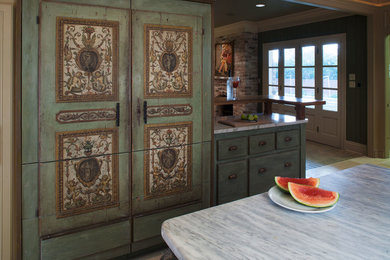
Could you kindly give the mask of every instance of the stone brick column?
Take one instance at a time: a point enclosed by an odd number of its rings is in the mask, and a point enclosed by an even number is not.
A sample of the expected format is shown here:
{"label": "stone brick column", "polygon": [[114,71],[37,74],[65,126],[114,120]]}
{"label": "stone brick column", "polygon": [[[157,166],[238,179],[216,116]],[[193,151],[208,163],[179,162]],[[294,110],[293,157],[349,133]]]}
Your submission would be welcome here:
{"label": "stone brick column", "polygon": [[[254,33],[244,32],[243,33],[226,36],[222,36],[215,39],[215,43],[234,42],[234,72],[233,76],[240,76],[241,82],[238,91],[238,97],[258,95],[259,82],[258,81],[258,34]],[[244,105],[235,105],[233,108],[233,115],[240,115],[245,111],[253,113],[257,112],[257,104],[248,104]],[[214,95],[217,96],[226,94],[226,83],[227,79],[220,79],[216,78],[214,81]]]}

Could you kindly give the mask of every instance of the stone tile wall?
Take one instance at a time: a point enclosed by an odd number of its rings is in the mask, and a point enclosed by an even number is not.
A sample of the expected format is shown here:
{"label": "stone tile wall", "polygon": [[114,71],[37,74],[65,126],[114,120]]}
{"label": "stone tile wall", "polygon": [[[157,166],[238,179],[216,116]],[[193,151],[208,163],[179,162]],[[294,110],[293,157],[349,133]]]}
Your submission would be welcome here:
{"label": "stone tile wall", "polygon": [[[258,75],[258,34],[254,33],[244,32],[243,33],[232,35],[219,37],[214,41],[217,43],[230,42],[234,41],[234,71],[233,76],[239,76],[241,80],[241,83],[238,89],[238,97],[258,95],[259,84]],[[257,104],[249,104],[245,105],[235,105],[233,109],[233,115],[239,115],[245,111],[253,113],[257,111]],[[226,83],[227,79],[220,79],[216,78],[214,81],[214,92],[215,96],[226,94]],[[217,116],[219,108],[215,107]]]}

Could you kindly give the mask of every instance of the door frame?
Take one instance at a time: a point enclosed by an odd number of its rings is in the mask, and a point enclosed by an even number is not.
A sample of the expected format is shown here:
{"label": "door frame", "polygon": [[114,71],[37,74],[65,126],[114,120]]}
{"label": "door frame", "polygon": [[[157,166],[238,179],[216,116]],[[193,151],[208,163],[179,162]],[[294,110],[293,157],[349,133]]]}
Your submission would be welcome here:
{"label": "door frame", "polygon": [[[340,44],[339,49],[339,79],[339,99],[339,118],[340,148],[345,150],[346,142],[346,104],[346,75],[346,33],[341,33],[339,34],[331,34],[323,36],[316,37],[302,38],[292,40],[272,42],[263,44],[263,68],[262,89],[264,94],[268,94],[268,57],[267,51],[276,48],[280,49],[283,48],[288,48],[294,46],[299,46],[306,45],[306,43],[313,43],[322,42],[328,39],[334,39]],[[301,89],[297,90],[296,88],[296,93],[302,94]],[[279,60],[278,69],[282,68]],[[296,60],[300,60],[300,57],[296,57]],[[295,89],[297,86],[297,79],[296,81]],[[300,67],[296,65],[295,68]],[[323,115],[322,111],[319,113]],[[281,85],[279,80],[279,86]]]}
{"label": "door frame", "polygon": [[15,172],[15,168],[14,138],[18,135],[14,133],[14,73],[14,47],[13,43],[14,37],[14,23],[13,4],[0,4],[0,29],[1,33],[0,52],[0,72],[1,76],[0,81],[0,100],[1,112],[0,117],[2,132],[1,130],[0,159],[0,229],[1,234],[0,243],[0,258],[5,259],[12,259],[17,258],[17,246],[19,238],[19,232],[16,232],[19,221],[18,216],[18,196],[16,196],[17,189],[16,181],[19,176]]}

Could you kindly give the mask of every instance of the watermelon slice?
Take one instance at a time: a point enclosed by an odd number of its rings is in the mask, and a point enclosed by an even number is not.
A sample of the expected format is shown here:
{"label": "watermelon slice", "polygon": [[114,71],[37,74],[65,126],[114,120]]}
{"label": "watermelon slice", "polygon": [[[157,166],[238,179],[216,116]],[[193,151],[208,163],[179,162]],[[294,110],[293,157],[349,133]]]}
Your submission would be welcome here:
{"label": "watermelon slice", "polygon": [[293,198],[298,202],[307,206],[314,207],[329,207],[334,205],[338,201],[339,197],[339,193],[322,189],[315,187],[304,185],[289,182],[288,185],[289,191]]}
{"label": "watermelon slice", "polygon": [[291,178],[285,177],[275,176],[275,182],[279,188],[286,192],[289,192],[288,185],[289,181],[290,182],[311,186],[316,187],[318,187],[319,186],[320,180],[319,178],[309,178],[303,179],[305,178]]}

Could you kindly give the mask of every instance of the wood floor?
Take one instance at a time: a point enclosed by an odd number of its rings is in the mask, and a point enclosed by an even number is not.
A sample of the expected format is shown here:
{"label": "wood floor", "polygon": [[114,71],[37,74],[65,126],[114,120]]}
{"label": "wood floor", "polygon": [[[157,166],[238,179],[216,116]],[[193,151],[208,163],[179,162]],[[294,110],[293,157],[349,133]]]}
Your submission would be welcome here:
{"label": "wood floor", "polygon": [[[342,170],[366,163],[377,165],[383,167],[390,168],[390,158],[386,159],[370,158],[358,153],[342,150],[329,146],[307,141],[306,146],[306,177],[319,177]],[[138,256],[130,259],[139,260],[170,260],[175,258],[166,258],[168,249],[165,249],[157,251],[142,256]]]}
{"label": "wood floor", "polygon": [[342,170],[356,166],[362,164],[371,164],[387,168],[390,168],[390,158],[383,159],[379,158],[370,158],[361,154],[349,151],[341,150],[337,149],[333,147],[312,142],[309,141],[307,142],[306,151],[307,160],[306,165],[306,177],[319,177]]}

